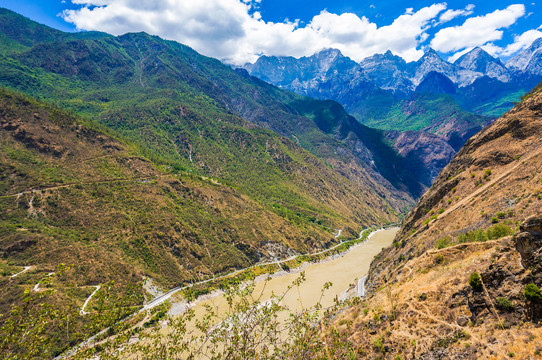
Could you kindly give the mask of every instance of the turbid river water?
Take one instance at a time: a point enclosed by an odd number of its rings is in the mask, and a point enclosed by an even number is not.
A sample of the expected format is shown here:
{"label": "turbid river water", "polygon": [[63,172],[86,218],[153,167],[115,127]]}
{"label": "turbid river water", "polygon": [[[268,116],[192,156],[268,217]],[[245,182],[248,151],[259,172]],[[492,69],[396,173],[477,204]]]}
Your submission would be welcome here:
{"label": "turbid river water", "polygon": [[[354,284],[353,294],[358,294],[357,287],[360,279],[364,277],[368,272],[371,261],[383,248],[391,245],[399,228],[392,228],[373,232],[365,242],[351,248],[346,254],[303,266],[306,280],[299,286],[299,292],[297,288],[289,290],[281,301],[281,305],[288,307],[291,311],[301,311],[302,307],[307,308],[316,305],[319,301],[324,308],[333,306],[335,297],[339,297]],[[270,299],[273,294],[278,295],[284,294],[290,285],[300,276],[299,271],[277,273],[269,280],[265,281],[266,276],[261,276],[256,282],[253,295],[263,302]],[[205,311],[205,305],[210,305],[220,313],[228,311],[228,305],[224,295],[218,291],[201,299],[192,305],[196,313],[196,317],[202,316]],[[186,304],[178,303],[173,305],[171,313],[176,315],[186,308]],[[332,286],[324,292],[324,296],[321,299],[321,291],[326,282],[332,282]]]}

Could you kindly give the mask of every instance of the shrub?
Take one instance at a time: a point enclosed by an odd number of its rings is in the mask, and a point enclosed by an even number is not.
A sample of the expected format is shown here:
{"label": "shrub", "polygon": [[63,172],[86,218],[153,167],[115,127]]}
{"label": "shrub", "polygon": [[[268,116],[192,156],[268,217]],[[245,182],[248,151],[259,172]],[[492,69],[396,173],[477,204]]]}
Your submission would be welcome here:
{"label": "shrub", "polygon": [[452,245],[451,238],[449,237],[445,237],[438,240],[437,240],[436,244],[436,248],[438,249],[442,249],[448,247]]}
{"label": "shrub", "polygon": [[372,340],[372,344],[375,350],[384,353],[386,352],[386,349],[383,343],[384,339],[384,338],[382,335],[381,337],[375,338]]}
{"label": "shrub", "polygon": [[498,223],[499,221],[498,217],[492,217],[491,219],[491,223]]}
{"label": "shrub", "polygon": [[475,292],[476,291],[481,291],[482,289],[482,280],[478,272],[472,272],[469,278],[469,284]]}
{"label": "shrub", "polygon": [[498,307],[502,309],[507,311],[512,309],[513,307],[511,301],[503,297],[497,297],[496,300]]}
{"label": "shrub", "polygon": [[438,264],[442,264],[444,260],[444,259],[443,255],[439,254],[437,255],[436,255],[435,259],[435,263]]}
{"label": "shrub", "polygon": [[506,217],[506,213],[504,212],[497,212],[496,215],[499,219],[504,219]]}
{"label": "shrub", "polygon": [[526,285],[523,293],[526,299],[531,302],[540,302],[542,299],[541,291],[540,290],[534,283],[529,283],[531,284]]}
{"label": "shrub", "polygon": [[498,224],[491,227],[487,230],[487,235],[488,239],[492,240],[501,238],[512,234],[513,230],[509,227],[505,225],[501,224]]}

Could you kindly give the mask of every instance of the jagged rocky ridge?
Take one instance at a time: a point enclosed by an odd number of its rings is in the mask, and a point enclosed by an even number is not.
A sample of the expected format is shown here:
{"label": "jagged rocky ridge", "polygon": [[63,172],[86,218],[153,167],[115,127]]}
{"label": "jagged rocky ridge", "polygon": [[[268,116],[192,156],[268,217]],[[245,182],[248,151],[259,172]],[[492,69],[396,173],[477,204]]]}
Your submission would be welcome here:
{"label": "jagged rocky ridge", "polygon": [[[442,60],[438,53],[430,49],[417,61],[409,63],[389,51],[384,54],[377,54],[365,59],[358,64],[335,49],[328,49],[309,57],[303,58],[262,56],[256,63],[244,66],[250,74],[283,88],[319,99],[333,99],[340,103],[363,124],[385,130],[414,131],[424,131],[438,136],[457,151],[467,139],[513,106],[515,101],[542,79],[535,66],[540,62],[537,57],[540,41],[535,41],[531,47],[516,57],[528,59],[531,65],[523,70],[513,66],[507,66],[480,48],[475,48],[452,63]],[[435,177],[424,177],[421,182],[430,184]],[[421,157],[419,162],[427,164],[432,162]],[[431,173],[438,173],[442,168],[431,168]],[[431,139],[420,134],[419,138]],[[407,149],[412,146],[403,143]],[[436,143],[425,146],[434,147]],[[395,144],[396,149],[401,145]]]}

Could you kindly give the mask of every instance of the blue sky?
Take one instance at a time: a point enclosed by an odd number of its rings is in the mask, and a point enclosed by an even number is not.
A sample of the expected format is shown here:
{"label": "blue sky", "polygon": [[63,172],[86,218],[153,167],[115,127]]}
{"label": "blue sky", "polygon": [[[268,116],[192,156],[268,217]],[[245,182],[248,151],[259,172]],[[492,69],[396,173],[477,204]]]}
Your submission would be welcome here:
{"label": "blue sky", "polygon": [[493,55],[506,59],[527,46],[535,39],[542,36],[542,6],[535,2],[522,3],[497,0],[491,1],[450,1],[446,2],[420,1],[409,3],[397,0],[379,1],[339,0],[332,1],[318,0],[62,0],[0,0],[0,6],[8,8],[39,22],[64,31],[87,30],[105,31],[116,35],[133,31],[143,31],[187,44],[202,53],[237,64],[255,60],[259,55],[274,55],[305,56],[328,47],[339,48],[344,54],[358,61],[375,53],[381,53],[389,49],[408,60],[415,60],[430,46],[440,52],[443,57],[453,59],[476,46],[481,46]]}

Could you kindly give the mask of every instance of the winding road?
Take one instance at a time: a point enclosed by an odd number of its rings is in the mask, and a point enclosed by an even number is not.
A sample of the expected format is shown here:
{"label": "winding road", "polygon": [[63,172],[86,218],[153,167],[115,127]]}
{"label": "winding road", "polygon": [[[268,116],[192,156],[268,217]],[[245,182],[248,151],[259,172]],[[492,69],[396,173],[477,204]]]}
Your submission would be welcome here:
{"label": "winding road", "polygon": [[85,309],[89,302],[96,293],[96,292],[100,290],[101,286],[102,285],[97,285],[95,291],[87,298],[80,311],[80,315],[86,315],[89,313],[85,311]]}
{"label": "winding road", "polygon": [[[146,304],[140,309],[120,321],[125,321],[134,317],[142,312],[153,308],[163,303],[174,295],[180,291],[190,288],[194,286],[203,284],[233,276],[256,267],[261,266],[278,265],[293,260],[299,256],[304,255],[302,254],[291,256],[288,258],[271,262],[261,263],[223,275],[205,280],[181,287],[177,287],[172,289],[166,293],[157,297]],[[106,328],[86,340],[63,354],[55,358],[55,360],[64,359],[74,354],[83,347],[93,342],[97,338],[108,331],[110,328]],[[334,246],[325,250],[309,254],[303,254],[306,256],[315,256],[323,254],[353,240],[345,240]],[[83,315],[88,314],[84,310],[92,297],[98,291],[98,287],[85,302],[80,312]],[[367,237],[366,241],[371,238],[373,234],[384,229],[384,226],[379,229],[374,231]],[[369,229],[365,229],[360,232],[359,236],[356,240],[362,239],[364,232],[371,230]],[[359,284],[358,286],[358,295],[359,293]],[[394,223],[391,227],[396,226]]]}
{"label": "winding road", "polygon": [[14,278],[23,273],[31,269],[33,267],[31,266],[26,266],[25,265],[24,270],[23,270],[18,273],[14,274],[9,277]]}
{"label": "winding road", "polygon": [[[288,258],[271,262],[263,263],[259,263],[243,269],[238,270],[234,272],[202,281],[182,287],[177,287],[162,295],[152,300],[141,308],[137,313],[151,309],[161,304],[178,292],[192,287],[193,286],[203,284],[233,276],[256,267],[262,266],[279,265],[295,259],[299,256],[317,256],[333,250],[347,242],[351,241],[353,240],[345,240],[332,247],[315,253],[294,255]],[[355,240],[360,240],[363,236],[363,232],[370,230],[366,229],[361,231],[359,237]],[[339,234],[336,237],[340,236],[342,230],[339,230]],[[382,229],[374,231],[380,231]]]}

